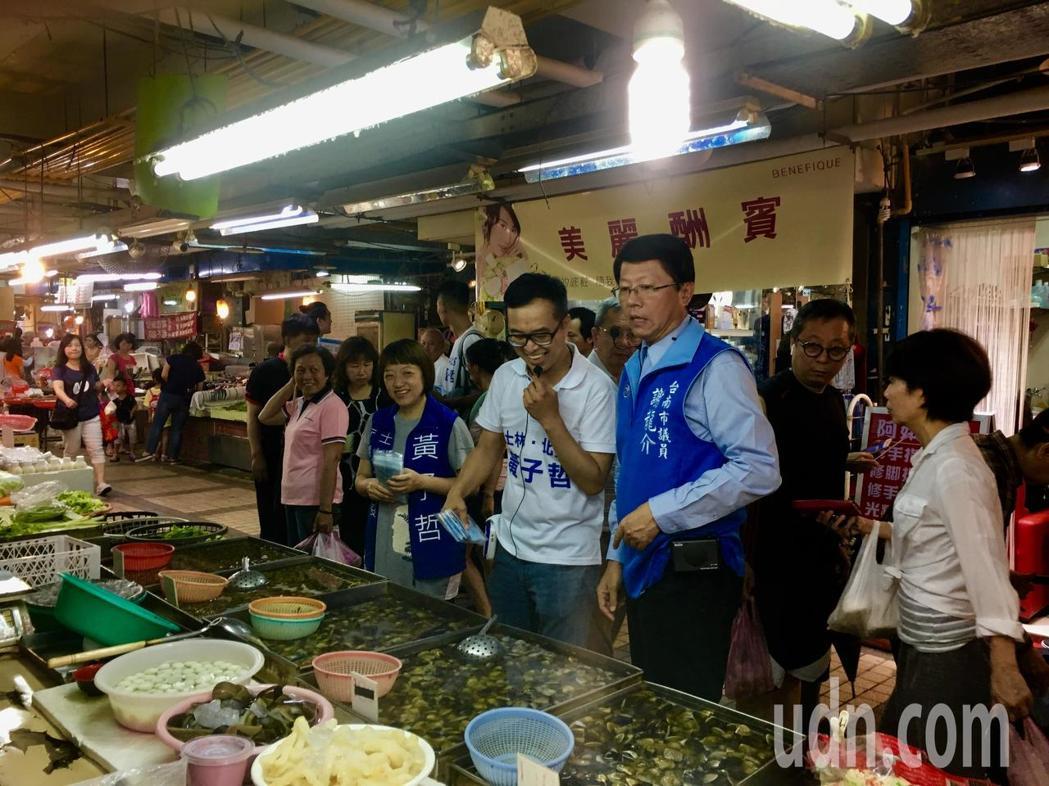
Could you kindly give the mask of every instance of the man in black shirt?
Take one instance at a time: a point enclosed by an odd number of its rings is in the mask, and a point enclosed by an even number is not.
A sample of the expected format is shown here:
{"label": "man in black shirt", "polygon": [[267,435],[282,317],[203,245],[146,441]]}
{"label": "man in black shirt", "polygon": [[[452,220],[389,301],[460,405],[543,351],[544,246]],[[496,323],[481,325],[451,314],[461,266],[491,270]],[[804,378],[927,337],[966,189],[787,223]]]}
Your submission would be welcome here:
{"label": "man in black shirt", "polygon": [[302,314],[296,314],[282,322],[283,355],[265,360],[253,369],[246,386],[248,409],[247,427],[260,527],[260,536],[264,539],[283,544],[287,544],[287,528],[284,510],[280,502],[284,444],[283,427],[262,425],[257,417],[270,398],[287,384],[291,377],[288,361],[297,348],[317,341],[319,332],[315,319]]}
{"label": "man in black shirt", "polygon": [[845,522],[796,514],[790,503],[805,499],[844,499],[846,468],[859,472],[876,464],[870,453],[849,454],[850,440],[842,394],[829,385],[842,366],[853,341],[855,319],[851,308],[843,302],[824,298],[806,304],[797,314],[790,335],[791,367],[758,386],[776,437],[782,480],[781,488],[760,502],[752,560],[755,595],[770,652],[775,682],[783,687],[782,698],[796,704],[799,682],[804,723],[819,700],[820,686],[829,672],[830,637],[826,625],[849,575],[850,565],[844,548],[845,532],[832,527]]}

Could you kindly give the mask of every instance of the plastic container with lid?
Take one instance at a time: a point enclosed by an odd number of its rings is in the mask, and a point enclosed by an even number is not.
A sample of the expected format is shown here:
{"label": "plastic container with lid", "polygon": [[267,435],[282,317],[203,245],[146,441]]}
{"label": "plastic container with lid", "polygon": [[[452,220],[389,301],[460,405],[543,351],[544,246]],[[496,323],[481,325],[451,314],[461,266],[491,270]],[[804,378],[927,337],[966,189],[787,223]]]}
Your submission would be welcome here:
{"label": "plastic container with lid", "polygon": [[182,747],[181,756],[187,761],[187,786],[241,786],[244,780],[255,751],[254,743],[246,738],[229,735],[212,735],[191,740]]}

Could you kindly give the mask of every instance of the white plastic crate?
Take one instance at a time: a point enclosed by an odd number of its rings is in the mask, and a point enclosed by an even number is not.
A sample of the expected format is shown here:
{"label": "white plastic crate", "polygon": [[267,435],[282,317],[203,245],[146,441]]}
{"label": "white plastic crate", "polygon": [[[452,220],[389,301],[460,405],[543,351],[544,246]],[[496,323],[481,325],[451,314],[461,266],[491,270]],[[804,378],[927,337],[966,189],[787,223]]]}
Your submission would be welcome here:
{"label": "white plastic crate", "polygon": [[99,547],[66,535],[57,535],[49,537],[0,544],[0,569],[6,569],[32,586],[37,587],[58,581],[64,572],[88,580],[100,579],[101,551]]}

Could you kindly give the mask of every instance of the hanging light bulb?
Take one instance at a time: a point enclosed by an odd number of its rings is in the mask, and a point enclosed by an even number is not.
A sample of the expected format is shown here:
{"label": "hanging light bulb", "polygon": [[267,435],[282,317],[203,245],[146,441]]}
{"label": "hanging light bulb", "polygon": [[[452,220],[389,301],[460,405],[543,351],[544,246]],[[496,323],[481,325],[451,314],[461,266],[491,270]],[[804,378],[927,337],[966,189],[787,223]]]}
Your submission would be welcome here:
{"label": "hanging light bulb", "polygon": [[74,320],[75,324],[79,326],[83,325],[85,320],[83,315],[77,315]]}
{"label": "hanging light bulb", "polygon": [[186,302],[191,304],[195,302],[197,298],[197,292],[191,288],[187,290],[185,297]]}
{"label": "hanging light bulb", "polygon": [[230,314],[230,307],[227,301],[223,299],[216,300],[216,314],[220,320],[226,320]]}
{"label": "hanging light bulb", "polygon": [[629,128],[632,148],[639,159],[648,160],[668,155],[676,151],[691,128],[690,77],[684,65],[684,34],[682,20],[667,0],[649,0],[635,27],[633,58],[637,64],[628,86]]}
{"label": "hanging light bulb", "polygon": [[129,300],[124,304],[124,308],[125,312],[129,315],[135,310],[135,305],[133,300]]}
{"label": "hanging light bulb", "polygon": [[27,258],[21,269],[20,279],[23,284],[36,284],[41,282],[45,277],[47,272],[40,258],[33,256]]}

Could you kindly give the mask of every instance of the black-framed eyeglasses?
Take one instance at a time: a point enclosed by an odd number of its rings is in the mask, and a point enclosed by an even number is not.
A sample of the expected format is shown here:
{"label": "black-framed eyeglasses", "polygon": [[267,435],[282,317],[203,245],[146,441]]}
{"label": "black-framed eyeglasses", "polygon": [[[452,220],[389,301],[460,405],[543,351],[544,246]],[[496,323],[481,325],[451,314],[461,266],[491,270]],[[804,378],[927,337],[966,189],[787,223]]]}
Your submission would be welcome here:
{"label": "black-framed eyeglasses", "polygon": [[617,326],[609,328],[600,327],[599,330],[607,334],[612,340],[615,346],[622,348],[634,348],[640,344],[641,338],[628,329],[623,329]]}
{"label": "black-framed eyeglasses", "polygon": [[678,283],[672,282],[672,283],[661,285],[642,284],[635,287],[613,287],[611,290],[612,296],[621,301],[636,294],[641,299],[646,299],[652,296],[656,292],[671,287],[678,287]]}
{"label": "black-framed eyeglasses", "polygon": [[530,333],[510,333],[507,339],[508,343],[515,348],[523,348],[530,340],[539,347],[546,347],[551,345],[556,334],[560,331],[562,326],[559,325],[555,330],[543,330]]}
{"label": "black-framed eyeglasses", "polygon": [[839,361],[846,357],[849,351],[849,347],[825,347],[817,342],[811,341],[799,341],[798,343],[806,357],[814,359],[818,358],[825,352],[831,361]]}

